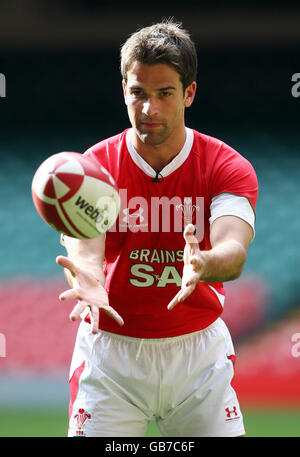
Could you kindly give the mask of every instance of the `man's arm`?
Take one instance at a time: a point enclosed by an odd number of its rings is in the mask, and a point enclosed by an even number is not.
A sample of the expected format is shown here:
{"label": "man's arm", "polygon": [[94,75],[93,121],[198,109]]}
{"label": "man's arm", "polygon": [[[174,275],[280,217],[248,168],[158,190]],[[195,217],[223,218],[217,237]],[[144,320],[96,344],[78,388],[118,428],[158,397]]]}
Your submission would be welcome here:
{"label": "man's arm", "polygon": [[240,218],[235,216],[221,216],[214,221],[211,226],[210,237],[212,248],[210,251],[203,251],[204,257],[204,266],[200,279],[209,282],[224,282],[236,279],[241,275],[243,267],[246,261],[248,248],[253,238],[253,229],[249,224]]}
{"label": "man's arm", "polygon": [[194,234],[194,226],[190,224],[185,229],[184,236],[186,243],[184,251],[184,265],[182,283],[181,289],[168,306],[168,309],[172,309],[176,304],[185,300],[194,290],[199,280],[207,282],[224,282],[236,279],[240,276],[247,257],[247,253],[248,247],[253,238],[253,229],[247,222],[235,216],[221,216],[215,220],[211,226],[210,236],[212,248],[206,251],[201,251],[197,240]]}
{"label": "man's arm", "polygon": [[[105,278],[102,267],[105,253],[105,235],[99,235],[101,236],[91,239],[85,239],[81,240],[66,236],[62,236],[61,243],[66,249],[68,254],[68,258],[74,262],[77,266],[90,272],[100,283],[104,288]],[[72,288],[74,283],[74,279],[68,269],[65,269],[64,271],[69,284]]]}
{"label": "man's arm", "polygon": [[58,256],[56,260],[59,265],[63,267],[68,282],[71,288],[60,294],[60,300],[74,299],[78,299],[77,303],[70,314],[70,319],[75,322],[85,309],[89,307],[91,320],[91,330],[94,334],[98,332],[99,318],[99,309],[101,309],[117,322],[120,326],[124,324],[123,320],[119,314],[109,305],[108,296],[104,287],[105,279],[102,266],[104,257],[105,247],[105,236],[103,234],[95,239],[81,240],[64,236],[62,244],[65,246],[68,253],[68,257],[62,256]]}

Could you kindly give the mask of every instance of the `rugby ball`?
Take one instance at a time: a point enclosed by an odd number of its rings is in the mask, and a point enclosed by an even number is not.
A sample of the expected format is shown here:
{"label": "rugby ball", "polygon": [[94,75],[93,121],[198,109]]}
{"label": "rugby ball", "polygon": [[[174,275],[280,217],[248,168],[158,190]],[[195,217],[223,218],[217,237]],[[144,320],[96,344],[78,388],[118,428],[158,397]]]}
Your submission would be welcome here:
{"label": "rugby ball", "polygon": [[38,213],[45,222],[55,230],[63,234],[80,239],[94,238],[104,233],[111,228],[117,219],[120,207],[120,196],[115,182],[110,174],[104,167],[78,152],[60,152],[49,157],[38,167],[32,181],[32,197],[34,205]]}

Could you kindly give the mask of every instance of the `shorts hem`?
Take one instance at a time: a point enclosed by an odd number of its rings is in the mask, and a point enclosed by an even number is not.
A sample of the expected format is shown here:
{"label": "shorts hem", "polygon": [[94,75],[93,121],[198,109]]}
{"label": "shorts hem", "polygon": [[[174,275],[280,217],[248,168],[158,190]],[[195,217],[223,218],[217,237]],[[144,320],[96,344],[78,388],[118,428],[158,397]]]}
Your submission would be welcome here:
{"label": "shorts hem", "polygon": [[201,435],[201,437],[213,437],[217,438],[236,437],[243,436],[246,434],[244,429],[242,429],[239,431],[232,432],[228,433],[212,434],[211,433],[209,434]]}

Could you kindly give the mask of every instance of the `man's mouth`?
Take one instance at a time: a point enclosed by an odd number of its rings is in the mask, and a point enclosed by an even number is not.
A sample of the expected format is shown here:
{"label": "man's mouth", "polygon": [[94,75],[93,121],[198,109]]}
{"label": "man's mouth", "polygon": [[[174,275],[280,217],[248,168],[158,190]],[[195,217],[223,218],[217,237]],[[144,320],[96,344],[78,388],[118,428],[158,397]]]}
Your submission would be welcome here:
{"label": "man's mouth", "polygon": [[163,124],[156,122],[151,122],[147,121],[145,122],[141,122],[141,126],[144,127],[152,129],[154,129],[159,127]]}

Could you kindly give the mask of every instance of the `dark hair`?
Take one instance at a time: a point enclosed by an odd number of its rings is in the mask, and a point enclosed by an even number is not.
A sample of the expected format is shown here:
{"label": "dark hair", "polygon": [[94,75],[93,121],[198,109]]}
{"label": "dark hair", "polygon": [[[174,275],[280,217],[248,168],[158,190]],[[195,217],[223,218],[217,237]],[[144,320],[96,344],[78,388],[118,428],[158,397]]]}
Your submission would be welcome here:
{"label": "dark hair", "polygon": [[143,28],[132,34],[123,45],[121,49],[121,73],[124,80],[127,81],[127,73],[135,60],[144,64],[152,65],[160,63],[164,63],[174,68],[179,74],[184,90],[196,79],[197,73],[197,55],[195,46],[188,32],[182,28],[181,23],[176,23],[171,20],[165,20],[165,21]]}

